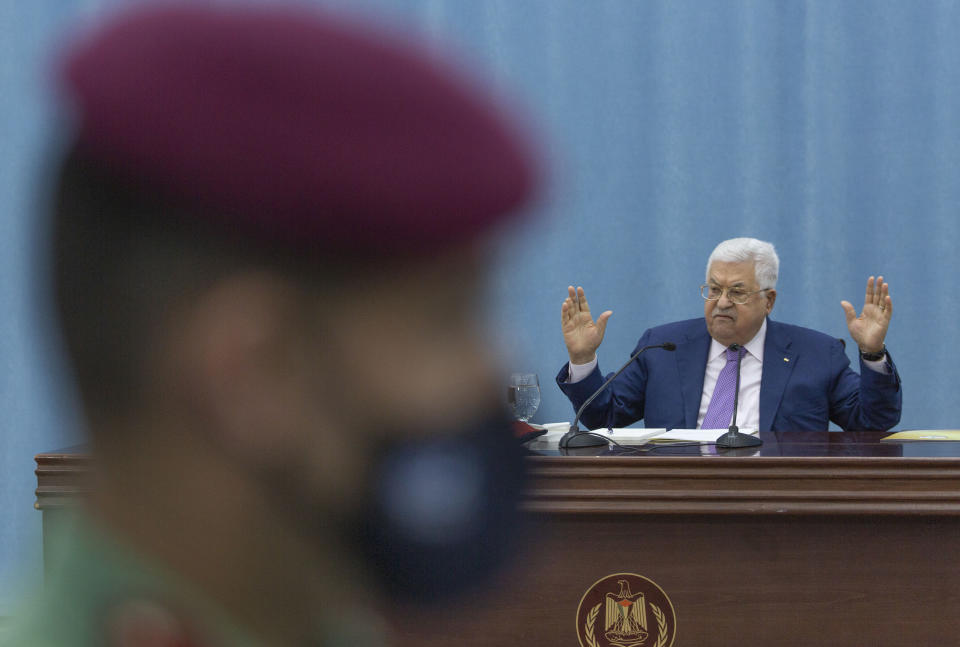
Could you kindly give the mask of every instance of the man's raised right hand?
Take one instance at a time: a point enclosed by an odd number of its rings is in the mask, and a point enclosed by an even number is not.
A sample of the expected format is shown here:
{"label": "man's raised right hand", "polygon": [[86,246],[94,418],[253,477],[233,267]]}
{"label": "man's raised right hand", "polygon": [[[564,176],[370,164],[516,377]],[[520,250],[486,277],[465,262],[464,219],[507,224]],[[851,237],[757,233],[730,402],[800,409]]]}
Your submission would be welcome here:
{"label": "man's raised right hand", "polygon": [[561,317],[563,334],[570,360],[574,364],[585,364],[593,360],[596,356],[596,351],[603,339],[607,323],[613,311],[605,311],[594,321],[590,313],[589,306],[582,287],[568,286],[568,296],[562,304]]}

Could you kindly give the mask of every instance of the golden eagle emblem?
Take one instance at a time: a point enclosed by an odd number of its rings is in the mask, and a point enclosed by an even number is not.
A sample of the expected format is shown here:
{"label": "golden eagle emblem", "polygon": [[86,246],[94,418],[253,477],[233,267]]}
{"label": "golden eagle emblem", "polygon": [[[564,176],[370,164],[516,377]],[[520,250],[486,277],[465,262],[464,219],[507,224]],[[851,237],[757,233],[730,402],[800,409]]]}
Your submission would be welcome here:
{"label": "golden eagle emblem", "polygon": [[641,647],[648,638],[646,608],[643,592],[631,594],[628,580],[621,579],[617,581],[620,589],[617,594],[610,592],[606,593],[604,636],[612,647]]}
{"label": "golden eagle emblem", "polygon": [[664,591],[653,581],[643,576],[632,573],[615,573],[598,580],[583,596],[577,611],[577,632],[581,647],[672,647],[676,634],[676,615],[671,601]]}

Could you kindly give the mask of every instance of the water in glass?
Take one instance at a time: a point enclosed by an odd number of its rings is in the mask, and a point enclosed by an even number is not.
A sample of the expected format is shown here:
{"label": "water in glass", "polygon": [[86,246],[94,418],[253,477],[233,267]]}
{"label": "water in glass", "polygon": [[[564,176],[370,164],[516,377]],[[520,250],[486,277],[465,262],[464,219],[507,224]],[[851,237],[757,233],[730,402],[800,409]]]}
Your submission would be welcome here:
{"label": "water in glass", "polygon": [[541,398],[538,376],[534,374],[528,374],[516,373],[511,376],[510,383],[507,390],[508,403],[512,408],[514,416],[517,420],[527,422],[536,412],[540,404]]}

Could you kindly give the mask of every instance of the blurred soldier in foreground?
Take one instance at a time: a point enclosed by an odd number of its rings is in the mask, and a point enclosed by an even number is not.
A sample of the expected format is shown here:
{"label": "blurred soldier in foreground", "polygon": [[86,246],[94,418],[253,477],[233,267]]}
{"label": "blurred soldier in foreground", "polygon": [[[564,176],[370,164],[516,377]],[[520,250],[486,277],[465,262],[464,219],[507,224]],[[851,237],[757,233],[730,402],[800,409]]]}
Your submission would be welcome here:
{"label": "blurred soldier in foreground", "polygon": [[53,569],[44,598],[13,632],[13,644],[150,646],[353,645],[379,644],[368,610],[378,602],[450,601],[462,586],[481,583],[510,552],[523,459],[499,413],[495,371],[475,315],[493,227],[519,211],[534,191],[532,156],[507,119],[470,86],[394,37],[298,9],[189,6],[127,12],[74,44],[63,61],[62,85],[77,117],[72,142],[59,171],[54,208],[55,292],[60,321],[88,421],[97,469],[93,497]]}

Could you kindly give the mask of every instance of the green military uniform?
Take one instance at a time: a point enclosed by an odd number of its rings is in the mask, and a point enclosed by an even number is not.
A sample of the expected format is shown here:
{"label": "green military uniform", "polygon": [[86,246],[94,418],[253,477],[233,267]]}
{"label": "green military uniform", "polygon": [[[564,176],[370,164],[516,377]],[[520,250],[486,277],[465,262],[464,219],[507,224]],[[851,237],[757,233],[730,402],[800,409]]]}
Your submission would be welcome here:
{"label": "green military uniform", "polygon": [[[63,524],[48,553],[49,571],[44,594],[20,616],[4,642],[11,647],[200,647],[261,647],[265,645],[246,633],[221,608],[173,573],[153,563],[85,518],[75,518]],[[339,621],[337,626],[323,627],[313,645],[328,647],[376,647],[384,644],[383,632],[365,615],[365,622],[353,624]],[[318,612],[318,625],[324,625]]]}

